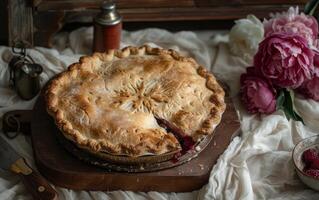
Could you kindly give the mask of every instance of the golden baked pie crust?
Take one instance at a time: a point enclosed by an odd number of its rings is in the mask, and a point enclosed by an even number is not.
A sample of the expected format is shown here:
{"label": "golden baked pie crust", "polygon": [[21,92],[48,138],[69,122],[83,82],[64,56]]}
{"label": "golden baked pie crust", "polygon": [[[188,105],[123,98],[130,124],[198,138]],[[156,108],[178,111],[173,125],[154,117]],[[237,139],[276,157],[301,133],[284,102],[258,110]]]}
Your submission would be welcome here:
{"label": "golden baked pie crust", "polygon": [[127,47],[121,50],[112,50],[105,53],[95,53],[91,56],[82,57],[79,62],[71,65],[67,71],[61,73],[50,82],[45,93],[48,113],[54,118],[56,124],[66,138],[72,141],[78,146],[92,152],[105,152],[114,155],[138,156],[163,154],[178,150],[181,146],[173,134],[168,132],[157,124],[155,117],[160,117],[176,125],[196,141],[208,134],[212,134],[213,130],[221,120],[221,116],[225,109],[224,92],[213,75],[191,58],[180,56],[176,51],[142,46],[140,47]]}

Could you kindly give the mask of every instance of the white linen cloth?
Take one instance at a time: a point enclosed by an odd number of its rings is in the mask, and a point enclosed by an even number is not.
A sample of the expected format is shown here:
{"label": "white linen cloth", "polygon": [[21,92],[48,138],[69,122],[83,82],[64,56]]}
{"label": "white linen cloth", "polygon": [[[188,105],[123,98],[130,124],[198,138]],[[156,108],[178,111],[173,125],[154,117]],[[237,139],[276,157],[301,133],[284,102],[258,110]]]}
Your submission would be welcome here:
{"label": "white linen cloth", "polygon": [[[237,94],[239,90],[239,78],[249,64],[239,57],[230,55],[227,34],[222,35],[215,32],[184,32],[172,33],[158,29],[147,29],[134,32],[123,32],[121,47],[129,45],[141,45],[147,42],[165,48],[172,48],[195,58],[199,63],[213,71],[218,77],[229,85],[231,94],[240,118],[242,133],[240,137],[236,137],[221,156],[211,172],[209,183],[199,190],[187,193],[168,193],[150,192],[146,193],[125,191],[101,192],[75,191],[63,188],[55,187],[61,200],[90,199],[178,199],[182,200],[186,199],[214,199],[218,200],[227,199],[287,199],[291,200],[298,199],[319,199],[319,193],[312,190],[303,185],[296,175],[291,158],[291,153],[294,146],[300,139],[316,134],[319,129],[319,103],[311,100],[296,99],[296,107],[301,114],[307,126],[303,126],[300,122],[287,121],[282,112],[278,111],[271,115],[251,115],[247,113],[240,103]],[[41,76],[42,85],[53,75],[66,69],[69,64],[77,61],[81,55],[91,53],[92,36],[93,28],[81,28],[69,34],[64,33],[57,36],[54,42],[56,50],[38,47],[28,50],[28,54],[32,56],[35,61],[44,67],[44,72]],[[12,56],[9,47],[0,47],[0,117],[8,110],[23,109],[31,109],[36,99],[22,102],[8,84],[9,72],[7,65]],[[21,181],[16,175],[0,170],[0,199],[32,199],[25,189]],[[30,142],[28,137],[21,135],[10,142],[14,148],[34,166]]]}

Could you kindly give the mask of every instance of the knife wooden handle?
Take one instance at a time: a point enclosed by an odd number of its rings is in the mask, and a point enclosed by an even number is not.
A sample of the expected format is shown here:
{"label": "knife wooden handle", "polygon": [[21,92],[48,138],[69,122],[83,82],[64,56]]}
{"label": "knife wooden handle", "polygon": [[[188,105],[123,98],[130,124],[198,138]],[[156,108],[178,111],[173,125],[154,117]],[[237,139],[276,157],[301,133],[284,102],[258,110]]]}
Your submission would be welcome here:
{"label": "knife wooden handle", "polygon": [[29,192],[31,192],[32,195],[35,200],[58,200],[58,196],[56,192],[44,178],[38,173],[33,170],[26,162],[23,158],[21,158],[15,162],[11,167],[11,170],[16,173],[18,173],[21,177],[25,186]]}
{"label": "knife wooden handle", "polygon": [[38,200],[58,200],[57,193],[39,173],[33,171],[32,173],[27,175],[21,174],[20,174],[25,185],[28,191],[30,191],[34,199]]}

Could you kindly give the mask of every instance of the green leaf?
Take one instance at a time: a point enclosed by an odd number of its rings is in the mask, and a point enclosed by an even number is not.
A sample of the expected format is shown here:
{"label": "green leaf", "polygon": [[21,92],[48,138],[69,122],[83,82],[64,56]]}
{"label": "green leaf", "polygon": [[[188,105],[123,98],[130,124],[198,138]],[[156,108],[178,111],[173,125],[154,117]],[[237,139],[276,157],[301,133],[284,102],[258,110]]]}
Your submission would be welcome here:
{"label": "green leaf", "polygon": [[279,90],[279,91],[276,101],[276,109],[279,110],[279,109],[283,109],[283,106],[285,101],[285,97],[284,90]]}
{"label": "green leaf", "polygon": [[319,0],[311,0],[305,5],[304,12],[305,14],[309,15],[313,15],[316,9],[319,4]]}
{"label": "green leaf", "polygon": [[[284,97],[284,101],[281,107],[279,108],[283,110],[288,120],[292,119],[296,121],[301,121],[304,125],[304,121],[303,120],[297,112],[295,111],[293,101],[294,95],[293,91],[289,91],[285,89],[281,90],[282,94],[283,92]],[[281,94],[280,93],[278,97],[280,97]]]}

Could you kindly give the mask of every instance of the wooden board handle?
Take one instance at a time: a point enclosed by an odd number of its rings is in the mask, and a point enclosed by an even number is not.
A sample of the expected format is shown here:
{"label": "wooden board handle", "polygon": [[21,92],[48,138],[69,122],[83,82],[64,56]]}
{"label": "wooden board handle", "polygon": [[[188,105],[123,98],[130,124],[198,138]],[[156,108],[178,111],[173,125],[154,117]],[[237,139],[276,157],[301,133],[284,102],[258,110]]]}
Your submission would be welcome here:
{"label": "wooden board handle", "polygon": [[44,178],[38,173],[33,170],[26,162],[23,158],[21,158],[15,162],[11,167],[11,170],[16,173],[18,173],[21,177],[25,186],[27,189],[32,195],[35,200],[58,200],[58,196],[56,192]]}
{"label": "wooden board handle", "polygon": [[9,138],[14,138],[20,132],[26,134],[30,134],[31,131],[30,124],[32,117],[32,110],[12,110],[14,111],[9,111],[4,114],[2,119],[3,129],[4,134]]}

